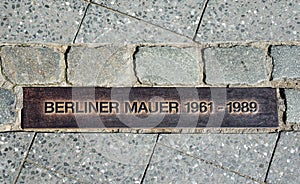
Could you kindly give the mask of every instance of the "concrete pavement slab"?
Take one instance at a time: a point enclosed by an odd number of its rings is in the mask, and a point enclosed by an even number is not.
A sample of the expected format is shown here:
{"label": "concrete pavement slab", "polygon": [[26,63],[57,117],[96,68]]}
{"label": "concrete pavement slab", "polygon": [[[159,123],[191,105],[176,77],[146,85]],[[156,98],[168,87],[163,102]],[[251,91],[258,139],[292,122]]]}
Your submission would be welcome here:
{"label": "concrete pavement slab", "polygon": [[0,28],[0,42],[19,43],[25,42],[36,43],[72,43],[73,40],[77,31],[87,5],[84,1],[72,0],[67,1],[61,0],[52,1],[52,0],[35,1],[29,0],[20,1],[12,0],[2,0],[0,3],[0,21],[1,19]]}
{"label": "concrete pavement slab", "polygon": [[17,115],[15,108],[16,102],[16,98],[14,94],[10,91],[6,89],[0,88],[0,124],[5,124],[14,123]]}
{"label": "concrete pavement slab", "polygon": [[252,184],[257,183],[254,181],[238,175],[234,173],[229,172],[205,163],[201,161],[178,152],[171,149],[158,144],[156,147],[155,151],[145,177],[144,183],[191,183],[195,184],[200,183],[243,183]]}
{"label": "concrete pavement slab", "polygon": [[118,44],[139,43],[183,43],[192,42],[192,40],[184,36],[179,35],[172,32],[150,24],[138,20],[129,16],[124,15],[96,5],[92,4],[88,9],[80,30],[76,39],[75,43],[114,43]]}
{"label": "concrete pavement slab", "polygon": [[192,134],[183,134],[179,135],[173,134],[171,135],[162,135],[159,141],[160,144],[163,144],[182,151],[189,154],[209,161],[223,166],[227,168],[263,181],[265,176],[275,143],[277,134],[209,134],[202,135]]}
{"label": "concrete pavement slab", "polygon": [[91,2],[95,2],[105,6],[129,15],[143,20],[159,26],[190,37],[193,37],[200,19],[201,14],[205,1],[206,0],[200,0],[196,1],[192,0],[183,0],[185,1],[177,0],[168,1],[150,0],[134,0],[129,3],[125,1],[119,0],[94,0]]}
{"label": "concrete pavement slab", "polygon": [[81,182],[57,173],[53,172],[53,171],[38,167],[37,165],[25,162],[25,163],[19,177],[17,182],[15,182],[19,184],[34,183],[52,184],[55,183],[65,183],[80,184]]}
{"label": "concrete pavement slab", "polygon": [[140,181],[152,151],[154,143],[156,139],[156,135],[128,134],[115,134],[75,133],[62,134],[52,133],[39,133],[36,138],[28,157],[32,161],[39,164],[39,165],[46,166],[60,173],[71,176],[74,178],[90,182],[106,182],[129,183],[134,183]]}
{"label": "concrete pavement slab", "polygon": [[19,169],[24,158],[28,148],[30,144],[34,133],[20,132],[11,132],[9,133],[1,133],[0,136],[0,183],[13,183],[17,176],[19,171]]}
{"label": "concrete pavement slab", "polygon": [[283,183],[298,184],[300,181],[299,172],[300,174],[300,167],[299,169],[300,163],[300,132],[282,132],[278,144],[275,151],[274,157],[272,162],[267,180],[267,183]]}
{"label": "concrete pavement slab", "polygon": [[269,1],[271,0],[261,1],[255,0],[233,1],[210,0],[206,9],[198,31],[196,40],[200,42],[226,42],[235,41],[239,42],[248,41],[291,41],[300,40],[300,26],[299,21],[300,1],[286,0],[285,1],[277,0]]}

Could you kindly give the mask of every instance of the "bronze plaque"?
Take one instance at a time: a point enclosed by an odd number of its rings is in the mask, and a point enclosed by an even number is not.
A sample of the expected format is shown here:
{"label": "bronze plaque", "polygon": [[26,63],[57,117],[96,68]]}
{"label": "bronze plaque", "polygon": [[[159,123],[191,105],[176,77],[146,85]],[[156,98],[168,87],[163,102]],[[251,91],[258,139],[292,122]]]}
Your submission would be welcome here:
{"label": "bronze plaque", "polygon": [[203,88],[181,87],[146,87],[118,88],[84,87],[80,88],[74,87],[24,87],[24,98],[22,114],[22,127],[25,128],[193,128],[216,127],[235,127],[239,128],[278,127],[278,119],[276,93],[276,89],[270,88]]}

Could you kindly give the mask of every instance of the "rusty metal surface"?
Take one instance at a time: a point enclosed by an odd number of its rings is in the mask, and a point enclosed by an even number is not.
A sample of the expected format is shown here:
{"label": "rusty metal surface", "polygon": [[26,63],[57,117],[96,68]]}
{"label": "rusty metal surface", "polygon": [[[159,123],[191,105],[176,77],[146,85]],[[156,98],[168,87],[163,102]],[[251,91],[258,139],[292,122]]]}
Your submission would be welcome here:
{"label": "rusty metal surface", "polygon": [[[24,87],[23,90],[24,105],[22,111],[22,128],[122,128],[183,128],[223,127],[244,128],[253,128],[278,127],[278,116],[277,107],[276,90],[272,88],[212,88],[162,87],[112,88],[102,88],[98,87],[94,88],[48,87]],[[152,106],[148,104],[152,101]]]}

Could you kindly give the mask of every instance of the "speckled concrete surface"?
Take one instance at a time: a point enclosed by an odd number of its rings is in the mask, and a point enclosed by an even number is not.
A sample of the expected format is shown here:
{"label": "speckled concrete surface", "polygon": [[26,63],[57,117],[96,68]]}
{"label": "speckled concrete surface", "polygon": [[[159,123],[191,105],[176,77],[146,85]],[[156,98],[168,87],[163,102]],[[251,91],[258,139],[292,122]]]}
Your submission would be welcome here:
{"label": "speckled concrete surface", "polygon": [[277,146],[271,166],[268,179],[267,180],[268,183],[288,183],[295,184],[299,183],[299,177],[300,167],[299,169],[300,161],[300,132],[288,132],[286,133],[282,133]]}
{"label": "speckled concrete surface", "polygon": [[6,89],[1,89],[0,87],[0,124],[7,124],[12,123],[14,122],[16,117],[16,113],[14,109],[15,109],[16,99],[15,95],[10,91]]}
{"label": "speckled concrete surface", "polygon": [[191,43],[191,40],[190,40],[184,36],[176,34],[168,30],[143,22],[131,17],[114,11],[110,11],[102,7],[94,5],[89,6],[89,7],[81,28],[76,39],[76,43],[116,43],[120,44],[137,43],[166,43],[164,42],[173,43]]}
{"label": "speckled concrete surface", "polygon": [[76,33],[85,10],[87,3],[82,1],[74,0],[67,1],[61,0],[54,1],[48,0],[38,1],[24,0],[26,1],[4,0],[0,2],[1,11],[0,36],[0,42],[29,43],[27,42],[40,43],[71,43]]}
{"label": "speckled concrete surface", "polygon": [[226,1],[214,0],[209,0],[208,5],[206,9],[197,34],[197,41],[204,42],[241,41],[283,41],[281,40],[289,41],[300,40],[300,31],[299,17],[300,1],[289,0],[281,1],[282,0],[266,1],[254,0],[234,1],[230,0]]}
{"label": "speckled concrete surface", "polygon": [[32,162],[49,168],[52,170],[82,181],[89,182],[103,183],[108,182],[135,183],[140,181],[142,177],[143,171],[145,169],[156,139],[156,135],[120,134],[70,134],[72,133],[64,134],[47,133],[45,134],[38,134],[30,152],[27,158]]}
{"label": "speckled concrete surface", "polygon": [[216,163],[225,167],[250,176],[262,180],[264,179],[268,166],[268,164],[272,154],[272,150],[275,145],[276,138],[276,134],[248,134],[244,135],[234,134],[214,134],[202,135],[185,134],[181,135],[162,135],[160,140],[158,143],[169,146],[173,148],[202,159]]}
{"label": "speckled concrete surface", "polygon": [[159,26],[190,37],[193,37],[198,24],[203,7],[205,3],[205,0],[193,1],[195,0],[186,0],[182,1],[180,0],[166,1],[162,1],[156,0],[146,1],[134,0],[129,3],[125,1],[119,0],[94,0],[91,2],[95,2],[118,11]]}
{"label": "speckled concrete surface", "polygon": [[16,179],[18,175],[20,167],[22,167],[22,162],[26,155],[31,141],[33,136],[33,133],[18,132],[14,133],[13,132],[11,133],[1,133],[0,136],[0,182],[3,183],[13,183]]}

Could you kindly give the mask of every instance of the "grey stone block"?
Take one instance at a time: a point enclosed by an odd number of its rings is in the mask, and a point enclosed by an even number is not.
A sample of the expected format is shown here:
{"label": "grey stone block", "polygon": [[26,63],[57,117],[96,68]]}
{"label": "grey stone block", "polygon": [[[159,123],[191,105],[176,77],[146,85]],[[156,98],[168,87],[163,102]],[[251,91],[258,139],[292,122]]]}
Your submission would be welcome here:
{"label": "grey stone block", "polygon": [[265,56],[263,51],[257,48],[241,46],[236,46],[229,48],[208,48],[204,50],[204,59],[205,65],[206,83],[211,84],[255,84],[267,80],[267,73],[265,65]]}
{"label": "grey stone block", "polygon": [[298,46],[272,46],[271,49],[271,55],[273,59],[274,67],[273,74],[273,78],[274,80],[279,79],[300,79],[300,47]]}
{"label": "grey stone block", "polygon": [[174,33],[170,31],[146,23],[125,15],[118,13],[112,11],[96,5],[90,5],[78,35],[76,39],[76,43],[114,43],[118,44],[139,43],[174,43],[192,42],[192,40],[180,35]]}
{"label": "grey stone block", "polygon": [[118,134],[74,133],[63,134],[59,133],[42,133],[37,135],[36,139],[29,154],[28,159],[40,165],[46,166],[52,170],[72,177],[90,183],[131,183],[140,182],[145,168],[147,164],[156,139],[156,135],[130,134]]}
{"label": "grey stone block", "polygon": [[73,85],[84,86],[127,86],[131,87],[136,81],[134,74],[133,69],[132,57],[129,50],[125,47],[121,46],[104,46],[96,48],[82,47],[72,47],[68,55],[68,79]]}
{"label": "grey stone block", "polygon": [[174,135],[162,135],[159,141],[160,144],[166,145],[183,152],[223,166],[227,168],[263,181],[265,176],[275,143],[277,134],[208,134],[204,135],[190,134],[184,134],[178,135],[172,134]]}
{"label": "grey stone block", "polygon": [[54,1],[50,0],[37,1],[27,0],[20,1],[10,0],[2,0],[0,3],[0,10],[1,14],[0,17],[1,21],[0,26],[0,42],[16,42],[23,43],[21,42],[48,43],[72,43],[84,13],[86,5],[83,1],[73,0],[66,1],[64,0],[58,0]]}
{"label": "grey stone block", "polygon": [[60,53],[51,48],[35,47],[14,47],[6,46],[1,49],[2,61],[3,72],[13,83],[20,84],[45,84],[61,82],[64,75],[64,71],[63,67],[65,66],[63,54]]}
{"label": "grey stone block", "polygon": [[294,41],[300,39],[300,34],[299,13],[300,5],[299,1],[289,0],[283,1],[279,0],[267,1],[255,1],[251,0],[239,1],[230,1],[210,0],[204,14],[197,36],[197,41],[206,42],[242,41]]}
{"label": "grey stone block", "polygon": [[285,92],[287,104],[287,122],[292,123],[300,123],[300,113],[299,115],[300,109],[300,92],[299,90],[291,89],[285,89]]}
{"label": "grey stone block", "polygon": [[299,167],[300,163],[300,132],[282,132],[273,158],[273,159],[267,180],[267,182],[272,184],[279,183],[283,183],[298,184],[300,181],[299,174],[300,176],[300,171]]}
{"label": "grey stone block", "polygon": [[199,56],[197,48],[186,48],[164,47],[139,47],[139,51],[135,54],[135,58],[136,72],[137,76],[142,83],[146,83],[163,85],[165,84],[169,85],[174,84],[185,84],[196,85],[199,83],[200,75],[200,68],[198,60]]}
{"label": "grey stone block", "polygon": [[73,179],[54,172],[50,170],[44,169],[46,168],[41,168],[34,164],[25,162],[25,163],[18,179],[17,183],[62,183],[70,183],[75,184],[84,183]]}
{"label": "grey stone block", "polygon": [[15,133],[11,132],[9,133],[1,133],[0,136],[0,183],[13,183],[17,175],[23,159],[27,150],[33,135],[33,133],[29,133],[19,132]]}
{"label": "grey stone block", "polygon": [[164,1],[150,0],[146,1],[134,0],[129,3],[125,1],[119,0],[112,1],[110,0],[94,0],[94,2],[98,3],[135,17],[159,26],[176,32],[190,37],[194,36],[197,26],[199,22],[201,13],[205,0],[201,0],[197,1],[190,0],[180,1],[182,0]]}
{"label": "grey stone block", "polygon": [[3,124],[5,124],[14,123],[16,118],[16,114],[17,114],[15,111],[16,99],[15,95],[11,92],[9,90],[0,88],[0,125]]}
{"label": "grey stone block", "polygon": [[165,147],[158,144],[156,148],[150,164],[146,173],[145,179],[145,183],[201,183],[253,183],[257,182],[252,181],[233,173],[215,167],[202,161]]}

